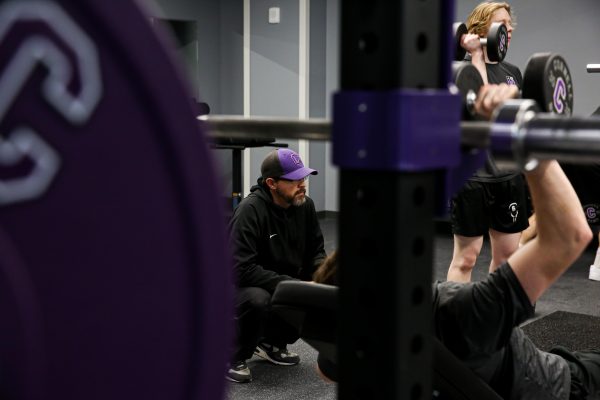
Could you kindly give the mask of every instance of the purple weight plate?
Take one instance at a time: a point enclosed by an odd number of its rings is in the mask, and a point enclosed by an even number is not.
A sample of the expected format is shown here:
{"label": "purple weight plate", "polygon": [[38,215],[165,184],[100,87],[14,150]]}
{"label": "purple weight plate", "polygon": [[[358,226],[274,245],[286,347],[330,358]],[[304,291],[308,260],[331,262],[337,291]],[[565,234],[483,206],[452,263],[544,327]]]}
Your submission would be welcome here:
{"label": "purple weight plate", "polygon": [[66,0],[37,2],[21,1],[1,3],[0,12],[0,164],[0,247],[7,250],[0,255],[0,322],[4,331],[0,345],[0,393],[10,399],[222,399],[225,367],[232,338],[232,280],[229,254],[213,164],[191,107],[191,97],[146,17],[132,1]]}

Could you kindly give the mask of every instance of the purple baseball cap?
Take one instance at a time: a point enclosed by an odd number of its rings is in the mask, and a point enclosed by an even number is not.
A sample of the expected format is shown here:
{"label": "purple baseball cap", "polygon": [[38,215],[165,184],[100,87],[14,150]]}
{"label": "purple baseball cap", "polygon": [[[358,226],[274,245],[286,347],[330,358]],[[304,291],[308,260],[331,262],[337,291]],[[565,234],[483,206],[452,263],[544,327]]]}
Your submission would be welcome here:
{"label": "purple baseball cap", "polygon": [[302,179],[311,174],[313,175],[317,175],[318,171],[304,166],[304,165],[299,155],[295,152],[289,149],[278,149],[271,152],[266,156],[261,166],[261,175],[263,179],[272,178],[281,178],[291,180],[297,180]]}

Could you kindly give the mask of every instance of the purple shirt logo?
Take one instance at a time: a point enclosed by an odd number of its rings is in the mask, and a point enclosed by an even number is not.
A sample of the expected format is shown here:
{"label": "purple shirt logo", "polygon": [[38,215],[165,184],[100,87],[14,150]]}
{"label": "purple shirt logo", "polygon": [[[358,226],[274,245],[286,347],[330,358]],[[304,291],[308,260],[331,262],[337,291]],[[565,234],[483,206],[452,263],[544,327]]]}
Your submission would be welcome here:
{"label": "purple shirt logo", "polygon": [[510,85],[516,85],[516,81],[515,81],[514,77],[510,76],[506,76],[506,83]]}
{"label": "purple shirt logo", "polygon": [[599,215],[599,211],[600,205],[598,204],[587,204],[582,206],[585,213],[587,220],[588,224],[593,225],[597,224],[600,220]]}
{"label": "purple shirt logo", "polygon": [[597,216],[595,207],[587,207],[585,211],[586,211],[586,215],[588,219],[593,219]]}

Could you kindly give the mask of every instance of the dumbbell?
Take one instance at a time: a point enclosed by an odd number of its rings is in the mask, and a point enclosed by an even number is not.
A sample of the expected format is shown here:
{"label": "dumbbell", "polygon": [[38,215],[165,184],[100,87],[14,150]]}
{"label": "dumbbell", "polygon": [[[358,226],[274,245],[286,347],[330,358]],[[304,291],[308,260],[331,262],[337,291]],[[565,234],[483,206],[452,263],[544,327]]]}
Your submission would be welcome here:
{"label": "dumbbell", "polygon": [[475,111],[474,107],[479,91],[484,84],[483,79],[477,68],[467,61],[455,61],[452,65],[453,81],[461,96],[462,100],[462,120],[469,120],[480,119],[480,118]]}
{"label": "dumbbell", "polygon": [[[571,75],[566,62],[560,55],[553,53],[536,53],[528,60],[523,77],[522,98],[536,100],[542,112],[549,112],[561,115],[571,115],[573,108],[573,88]],[[468,62],[453,62],[453,76],[455,84],[463,100],[462,118],[465,120],[480,119],[474,110],[474,104],[477,98],[477,94],[483,84],[483,80],[477,68]]]}
{"label": "dumbbell", "polygon": [[[496,22],[491,24],[491,25],[486,38],[480,38],[481,45],[484,46],[489,60],[493,62],[498,62],[503,61],[506,55],[508,47],[508,34],[506,26],[500,22]],[[468,29],[464,23],[457,22],[453,25],[453,29],[455,36],[456,47],[455,58],[456,61],[462,61],[466,54],[466,50],[461,46],[462,36],[468,33]]]}

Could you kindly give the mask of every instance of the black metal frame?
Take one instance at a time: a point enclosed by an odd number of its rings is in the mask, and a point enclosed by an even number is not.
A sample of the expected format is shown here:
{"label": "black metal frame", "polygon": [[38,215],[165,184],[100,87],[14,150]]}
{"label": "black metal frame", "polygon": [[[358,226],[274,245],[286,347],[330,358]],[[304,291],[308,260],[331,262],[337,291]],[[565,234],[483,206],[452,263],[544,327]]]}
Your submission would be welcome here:
{"label": "black metal frame", "polygon": [[[418,172],[355,170],[340,168],[340,213],[339,236],[340,258],[340,298],[341,304],[338,348],[340,372],[339,399],[427,399],[431,397],[431,292],[434,228],[434,172]],[[386,1],[344,0],[341,4],[341,91],[362,90],[380,92],[410,88],[440,88],[445,86],[446,73],[441,41],[446,24],[443,20],[444,2],[428,0]],[[390,133],[373,131],[364,135],[384,135]]]}

